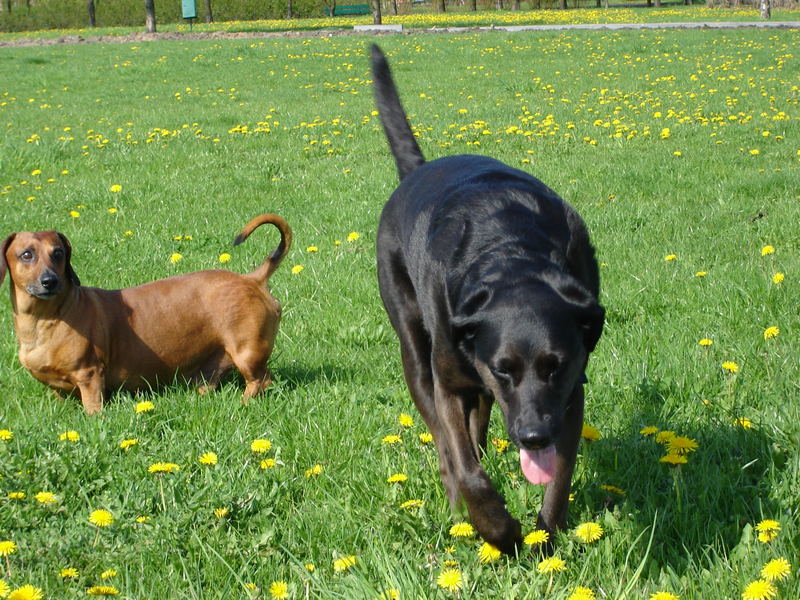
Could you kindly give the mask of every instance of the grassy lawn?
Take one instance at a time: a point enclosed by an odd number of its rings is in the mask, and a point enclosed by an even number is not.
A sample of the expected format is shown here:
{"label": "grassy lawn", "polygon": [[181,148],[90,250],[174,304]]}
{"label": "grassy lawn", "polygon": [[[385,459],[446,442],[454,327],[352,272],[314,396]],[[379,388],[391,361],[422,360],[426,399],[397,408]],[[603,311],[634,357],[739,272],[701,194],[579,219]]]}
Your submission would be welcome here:
{"label": "grassy lawn", "polygon": [[[798,345],[800,118],[800,42],[795,31],[483,33],[381,37],[426,156],[468,152],[489,154],[537,175],[581,211],[598,249],[608,324],[589,368],[587,422],[600,432],[579,451],[569,529],[556,542],[565,570],[548,572],[534,549],[513,560],[481,561],[479,539],[454,537],[434,452],[402,380],[397,343],[376,293],[374,240],[378,214],[396,184],[396,173],[373,108],[367,59],[368,37],[160,42],[3,49],[0,54],[0,238],[16,230],[58,229],[72,240],[74,267],[85,285],[115,289],[201,268],[251,269],[278,243],[275,232],[263,227],[240,247],[230,247],[235,234],[255,213],[278,212],[294,227],[295,245],[270,283],[285,312],[271,366],[276,380],[267,394],[243,408],[239,379],[202,398],[181,382],[149,394],[113,396],[100,418],[87,418],[76,399],[58,402],[18,364],[9,302],[0,303],[0,576],[20,599],[30,584],[52,599],[79,598],[103,585],[125,598],[282,598],[317,598],[653,598],[797,598],[800,594],[800,429]],[[484,464],[526,532],[533,529],[542,491],[525,483],[498,418]],[[697,442],[684,465],[665,465],[667,431]],[[755,588],[765,563],[788,559],[790,575]],[[574,532],[588,521],[604,529],[599,541],[583,543]],[[446,570],[457,570],[461,589],[452,591],[436,583]],[[113,522],[101,528],[88,519],[97,509],[111,512]],[[155,463],[175,463],[174,473],[149,473]]]}

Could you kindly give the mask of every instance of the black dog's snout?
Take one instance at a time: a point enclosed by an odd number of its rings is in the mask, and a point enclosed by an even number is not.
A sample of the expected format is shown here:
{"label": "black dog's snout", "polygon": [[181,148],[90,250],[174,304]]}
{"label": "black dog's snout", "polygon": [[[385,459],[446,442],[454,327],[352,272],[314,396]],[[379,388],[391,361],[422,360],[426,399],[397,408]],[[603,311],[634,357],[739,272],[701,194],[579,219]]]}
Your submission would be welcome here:
{"label": "black dog's snout", "polygon": [[50,272],[45,272],[40,279],[40,283],[45,290],[52,291],[58,286],[59,280],[58,276],[54,273]]}
{"label": "black dog's snout", "polygon": [[519,440],[521,445],[528,450],[540,450],[545,448],[552,444],[553,440],[552,436],[547,433],[535,428],[526,428],[519,431]]}

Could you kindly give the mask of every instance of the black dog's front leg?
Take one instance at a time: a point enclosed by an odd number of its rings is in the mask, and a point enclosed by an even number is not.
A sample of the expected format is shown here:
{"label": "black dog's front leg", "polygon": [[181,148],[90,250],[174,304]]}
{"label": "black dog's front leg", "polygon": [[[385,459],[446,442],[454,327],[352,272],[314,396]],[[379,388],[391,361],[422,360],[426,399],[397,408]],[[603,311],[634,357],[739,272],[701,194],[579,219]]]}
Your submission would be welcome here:
{"label": "black dog's front leg", "polygon": [[469,406],[463,397],[444,388],[435,377],[434,386],[434,395],[437,414],[445,436],[453,468],[453,474],[472,521],[477,530],[485,540],[507,554],[516,554],[521,544],[521,528],[519,522],[514,519],[506,509],[504,499],[495,489],[481,465],[470,435],[467,417]]}
{"label": "black dog's front leg", "polygon": [[566,521],[568,509],[571,480],[574,469],[583,424],[584,402],[583,386],[579,384],[573,392],[569,401],[565,416],[562,434],[556,444],[557,455],[556,460],[556,472],[553,480],[547,485],[542,508],[539,514],[537,526],[551,533],[551,539],[556,530],[566,528]]}

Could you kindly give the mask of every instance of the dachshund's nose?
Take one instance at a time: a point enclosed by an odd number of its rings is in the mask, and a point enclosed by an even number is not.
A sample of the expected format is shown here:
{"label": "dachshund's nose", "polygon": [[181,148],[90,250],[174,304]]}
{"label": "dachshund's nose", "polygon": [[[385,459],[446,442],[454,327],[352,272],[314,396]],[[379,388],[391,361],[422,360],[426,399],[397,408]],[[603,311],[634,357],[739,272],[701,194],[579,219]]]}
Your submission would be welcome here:
{"label": "dachshund's nose", "polygon": [[46,272],[48,273],[44,273],[40,279],[40,285],[48,291],[53,291],[57,286],[59,282],[59,278],[56,274],[51,272]]}

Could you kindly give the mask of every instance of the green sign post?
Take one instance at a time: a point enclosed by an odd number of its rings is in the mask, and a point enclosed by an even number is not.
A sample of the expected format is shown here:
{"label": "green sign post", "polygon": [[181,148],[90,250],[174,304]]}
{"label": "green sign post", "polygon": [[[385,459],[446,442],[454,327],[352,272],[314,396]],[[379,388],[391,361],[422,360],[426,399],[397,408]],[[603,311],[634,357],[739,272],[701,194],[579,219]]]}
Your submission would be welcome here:
{"label": "green sign post", "polygon": [[193,21],[197,16],[196,0],[181,0],[182,4],[182,12],[183,18],[189,20],[190,26],[190,31],[192,27]]}

